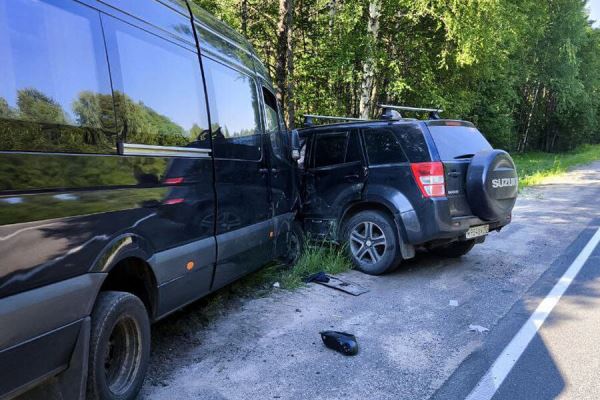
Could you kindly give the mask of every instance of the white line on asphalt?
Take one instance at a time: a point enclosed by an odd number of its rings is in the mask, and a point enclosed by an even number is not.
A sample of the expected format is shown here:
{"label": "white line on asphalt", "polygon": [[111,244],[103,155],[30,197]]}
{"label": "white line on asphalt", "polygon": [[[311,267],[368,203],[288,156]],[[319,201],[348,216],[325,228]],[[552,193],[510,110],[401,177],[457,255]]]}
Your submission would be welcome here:
{"label": "white line on asphalt", "polygon": [[600,230],[599,228],[580,253],[550,292],[539,305],[535,311],[495,361],[468,396],[466,400],[490,400],[494,395],[528,346],[530,342],[535,336],[537,332],[584,265],[600,241]]}

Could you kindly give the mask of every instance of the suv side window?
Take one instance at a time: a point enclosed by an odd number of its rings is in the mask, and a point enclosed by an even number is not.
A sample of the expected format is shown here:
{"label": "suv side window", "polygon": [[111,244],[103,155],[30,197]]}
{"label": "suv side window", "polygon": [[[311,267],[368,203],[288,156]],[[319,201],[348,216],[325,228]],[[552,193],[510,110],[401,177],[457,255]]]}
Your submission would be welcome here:
{"label": "suv side window", "polygon": [[317,168],[330,166],[353,162],[361,160],[360,149],[358,138],[354,132],[343,131],[341,132],[330,132],[317,134],[315,138],[313,157],[313,167]]}
{"label": "suv side window", "polygon": [[414,124],[403,124],[401,125],[395,125],[392,127],[406,154],[410,162],[415,163],[432,161],[428,146],[424,137],[423,132],[419,126]]}
{"label": "suv side window", "polygon": [[216,158],[235,159],[257,161],[261,159],[261,151],[262,139],[259,127],[260,114],[259,109],[258,96],[254,79],[245,74],[209,58],[202,56],[206,82],[207,92],[209,100],[212,129],[214,154]]}
{"label": "suv side window", "polygon": [[392,129],[386,127],[363,130],[369,164],[374,165],[401,163],[408,161],[397,138]]}
{"label": "suv side window", "polygon": [[103,16],[104,25],[114,88],[114,93],[118,119],[124,134],[124,141],[137,144],[205,148],[210,148],[207,113],[201,71],[196,53],[148,32],[108,16]]}
{"label": "suv side window", "polygon": [[114,153],[116,139],[112,93],[99,12],[72,1],[57,1],[12,0],[2,2],[0,9],[0,55],[2,74],[0,81],[0,150],[41,151],[87,153]]}

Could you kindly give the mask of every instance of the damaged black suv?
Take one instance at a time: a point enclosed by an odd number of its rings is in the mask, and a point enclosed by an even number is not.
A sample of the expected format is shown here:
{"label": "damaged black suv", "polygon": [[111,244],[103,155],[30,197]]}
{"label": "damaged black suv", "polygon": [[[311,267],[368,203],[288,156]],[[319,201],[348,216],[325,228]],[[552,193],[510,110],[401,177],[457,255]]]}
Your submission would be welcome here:
{"label": "damaged black suv", "polygon": [[[346,244],[348,253],[357,268],[365,273],[377,275],[393,270],[402,260],[414,257],[416,249],[424,249],[441,256],[458,257],[468,253],[476,243],[482,243],[489,232],[498,231],[509,223],[518,192],[518,178],[514,162],[507,152],[493,148],[476,127],[470,122],[439,119],[439,110],[392,106],[384,106],[381,120],[357,120],[349,118],[306,116],[306,128],[299,130],[303,156],[300,162],[303,187],[303,222],[306,232],[313,238],[326,238]],[[399,111],[430,112],[428,120],[404,119]],[[312,121],[318,118],[343,122],[326,125],[314,126]]]}

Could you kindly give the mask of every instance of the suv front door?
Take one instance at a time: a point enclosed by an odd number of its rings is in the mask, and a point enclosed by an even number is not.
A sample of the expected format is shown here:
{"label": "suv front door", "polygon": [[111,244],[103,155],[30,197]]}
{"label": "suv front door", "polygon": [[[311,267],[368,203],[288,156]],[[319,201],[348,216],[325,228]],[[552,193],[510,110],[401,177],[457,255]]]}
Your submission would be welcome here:
{"label": "suv front door", "polygon": [[306,172],[304,178],[304,206],[311,211],[306,216],[307,230],[318,235],[324,235],[331,234],[335,228],[334,222],[340,217],[343,210],[350,203],[361,199],[367,175],[357,129],[341,129],[339,130],[319,132],[314,135],[309,142],[310,154],[306,164]]}

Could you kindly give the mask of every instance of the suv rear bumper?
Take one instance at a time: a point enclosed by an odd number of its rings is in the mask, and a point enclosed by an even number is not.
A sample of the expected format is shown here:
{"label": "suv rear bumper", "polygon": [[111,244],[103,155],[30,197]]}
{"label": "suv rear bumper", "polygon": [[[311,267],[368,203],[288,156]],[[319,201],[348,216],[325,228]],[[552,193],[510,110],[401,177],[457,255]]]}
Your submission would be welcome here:
{"label": "suv rear bumper", "polygon": [[485,221],[473,215],[467,216],[451,216],[449,211],[448,200],[445,198],[432,199],[430,203],[419,211],[417,215],[420,223],[420,230],[407,230],[407,238],[410,244],[416,245],[439,240],[459,239],[463,239],[469,228],[481,225],[489,225],[490,232],[501,228],[511,222],[512,215],[510,213],[494,221]]}

